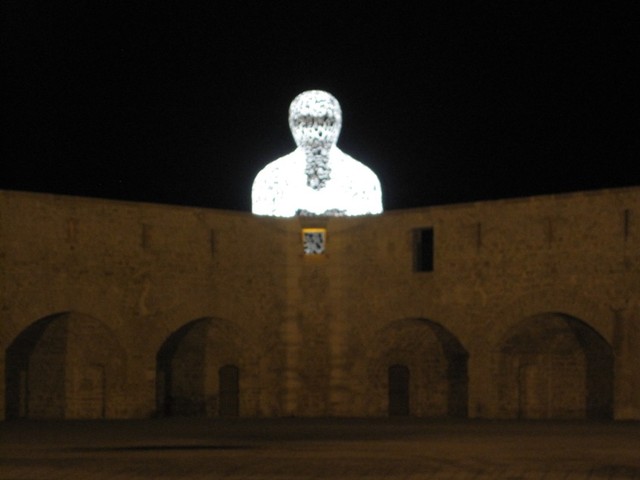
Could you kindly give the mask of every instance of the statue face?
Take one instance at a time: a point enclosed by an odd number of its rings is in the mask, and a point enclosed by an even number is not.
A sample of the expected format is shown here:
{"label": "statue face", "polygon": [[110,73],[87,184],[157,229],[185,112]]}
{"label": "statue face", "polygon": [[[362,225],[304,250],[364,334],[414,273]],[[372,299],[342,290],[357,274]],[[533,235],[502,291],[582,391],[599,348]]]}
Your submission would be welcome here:
{"label": "statue face", "polygon": [[342,117],[339,103],[331,94],[318,90],[310,90],[302,93],[296,97],[290,105],[289,114],[289,124],[294,138],[298,147],[304,148],[309,154],[319,154],[318,150],[328,151],[337,141],[341,129]]}

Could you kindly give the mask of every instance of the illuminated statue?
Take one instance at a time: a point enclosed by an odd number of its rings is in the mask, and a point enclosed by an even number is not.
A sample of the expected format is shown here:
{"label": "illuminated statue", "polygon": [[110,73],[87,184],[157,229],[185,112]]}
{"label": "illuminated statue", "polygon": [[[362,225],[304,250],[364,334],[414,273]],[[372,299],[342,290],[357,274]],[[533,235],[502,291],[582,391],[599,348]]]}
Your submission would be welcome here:
{"label": "illuminated statue", "polygon": [[313,90],[301,93],[292,102],[289,111],[289,125],[297,146],[295,151],[270,163],[257,174],[252,187],[252,210],[253,214],[286,217],[298,215],[311,215],[350,216],[382,213],[381,187],[378,178],[369,168],[341,151],[336,144],[341,129],[342,115],[339,103],[332,95],[323,91]]}

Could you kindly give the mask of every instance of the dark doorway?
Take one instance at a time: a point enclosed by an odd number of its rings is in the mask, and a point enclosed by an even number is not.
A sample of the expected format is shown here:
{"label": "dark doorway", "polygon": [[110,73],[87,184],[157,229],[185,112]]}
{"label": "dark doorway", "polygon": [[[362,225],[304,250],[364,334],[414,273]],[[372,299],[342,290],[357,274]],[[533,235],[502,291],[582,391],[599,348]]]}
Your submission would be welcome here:
{"label": "dark doorway", "polygon": [[219,415],[222,417],[237,417],[239,414],[239,368],[233,365],[225,365],[219,369]]}
{"label": "dark doorway", "polygon": [[410,371],[408,367],[404,365],[391,365],[388,370],[389,400],[389,416],[408,416],[410,412],[409,399]]}
{"label": "dark doorway", "polygon": [[77,408],[77,417],[85,419],[94,419],[105,418],[106,410],[105,400],[106,394],[106,377],[104,365],[87,365],[77,371],[81,377],[79,388],[76,396]]}

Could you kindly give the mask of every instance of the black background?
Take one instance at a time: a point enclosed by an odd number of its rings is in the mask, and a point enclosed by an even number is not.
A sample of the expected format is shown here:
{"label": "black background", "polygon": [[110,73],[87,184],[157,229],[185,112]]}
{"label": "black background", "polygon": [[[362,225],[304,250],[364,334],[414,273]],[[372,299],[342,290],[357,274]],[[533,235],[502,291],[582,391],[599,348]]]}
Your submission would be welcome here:
{"label": "black background", "polygon": [[250,185],[263,165],[295,148],[286,122],[289,103],[300,91],[316,88],[332,92],[344,109],[340,149],[371,167],[382,181],[385,209],[390,209],[640,184],[638,38],[639,18],[631,2],[577,3],[574,9],[563,2],[246,2],[29,2],[6,0],[1,3],[4,124],[0,188],[245,210],[250,210]]}

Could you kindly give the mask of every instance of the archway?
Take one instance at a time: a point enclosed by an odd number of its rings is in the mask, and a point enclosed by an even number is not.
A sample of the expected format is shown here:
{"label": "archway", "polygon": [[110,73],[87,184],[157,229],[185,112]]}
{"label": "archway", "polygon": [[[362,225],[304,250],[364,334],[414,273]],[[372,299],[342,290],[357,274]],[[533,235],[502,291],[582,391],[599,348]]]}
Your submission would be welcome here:
{"label": "archway", "polygon": [[611,418],[613,401],[613,351],[609,344],[590,326],[578,319],[561,313],[546,313],[524,320],[509,333],[500,346],[498,381],[501,415],[512,418],[534,419]]}
{"label": "archway", "polygon": [[125,372],[124,352],[111,331],[101,322],[85,315],[73,313],[63,313],[50,316],[35,322],[18,335],[7,350],[6,367],[6,389],[7,395],[6,418],[93,419],[114,416],[115,398],[122,388]]}
{"label": "archway", "polygon": [[164,415],[173,416],[238,416],[240,412],[240,383],[241,367],[243,363],[238,332],[229,322],[210,318],[203,318],[186,324],[171,335],[162,346],[157,355],[157,394],[158,412]]}
{"label": "archway", "polygon": [[426,319],[407,319],[392,322],[378,331],[373,340],[369,375],[372,388],[369,401],[372,413],[395,415],[409,415],[423,417],[466,417],[467,413],[468,382],[467,371],[468,354],[457,338],[440,324]]}

